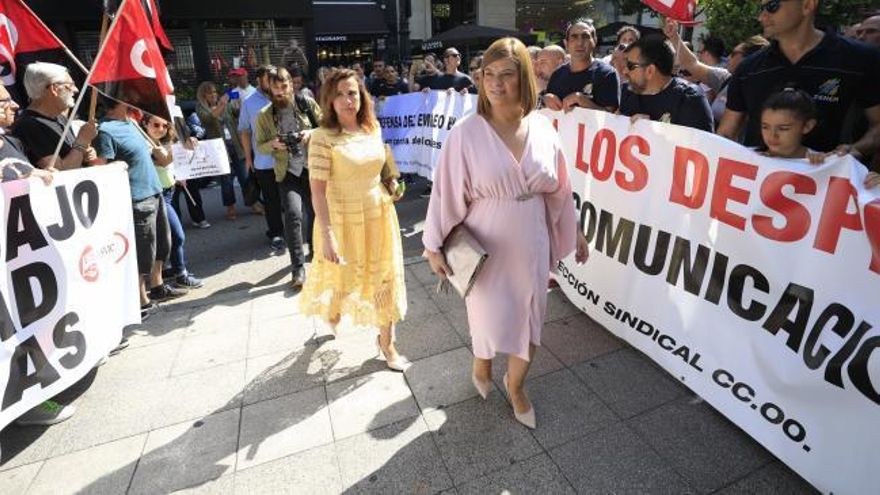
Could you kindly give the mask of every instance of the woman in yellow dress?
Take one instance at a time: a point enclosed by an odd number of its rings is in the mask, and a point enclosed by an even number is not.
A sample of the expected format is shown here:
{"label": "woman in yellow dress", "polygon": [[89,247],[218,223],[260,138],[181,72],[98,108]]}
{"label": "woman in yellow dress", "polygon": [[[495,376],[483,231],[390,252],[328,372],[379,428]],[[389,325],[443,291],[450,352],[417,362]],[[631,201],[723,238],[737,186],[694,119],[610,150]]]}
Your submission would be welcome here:
{"label": "woman in yellow dress", "polygon": [[314,259],[300,297],[300,309],[303,314],[317,316],[327,321],[334,330],[342,315],[348,315],[355,324],[379,327],[378,345],[390,369],[403,371],[408,363],[396,350],[394,342],[394,324],[404,318],[406,310],[406,295],[401,237],[394,202],[400,198],[397,189],[397,169],[389,149],[384,145],[369,94],[355,72],[345,69],[328,73],[320,92],[322,113],[321,127],[310,134],[308,160],[312,198],[316,218],[313,249]]}

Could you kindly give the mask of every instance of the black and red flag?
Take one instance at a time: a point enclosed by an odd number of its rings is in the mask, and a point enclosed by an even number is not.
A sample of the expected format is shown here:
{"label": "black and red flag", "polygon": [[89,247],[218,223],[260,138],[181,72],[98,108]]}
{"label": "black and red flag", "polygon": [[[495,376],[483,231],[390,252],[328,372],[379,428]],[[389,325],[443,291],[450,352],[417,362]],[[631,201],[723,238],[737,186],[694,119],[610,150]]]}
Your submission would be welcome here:
{"label": "black and red flag", "polygon": [[692,24],[694,20],[697,0],[641,0],[642,3],[647,6],[666,17],[680,22],[684,24]]}
{"label": "black and red flag", "polygon": [[[171,52],[175,51],[173,46],[167,36],[160,22],[160,12],[156,0],[140,0],[142,4],[150,25],[152,28],[158,44],[162,49]],[[107,14],[113,17],[119,9],[120,0],[104,0],[104,9]]]}
{"label": "black and red flag", "polygon": [[62,64],[67,62],[64,46],[37,16],[20,0],[0,0],[0,78],[17,100],[21,95],[16,95],[15,89],[20,88],[26,65],[37,60]]}
{"label": "black and red flag", "polygon": [[170,121],[169,99],[173,94],[173,85],[153,31],[143,6],[140,0],[123,0],[119,9],[95,60],[87,82],[103,94],[149,113]]}

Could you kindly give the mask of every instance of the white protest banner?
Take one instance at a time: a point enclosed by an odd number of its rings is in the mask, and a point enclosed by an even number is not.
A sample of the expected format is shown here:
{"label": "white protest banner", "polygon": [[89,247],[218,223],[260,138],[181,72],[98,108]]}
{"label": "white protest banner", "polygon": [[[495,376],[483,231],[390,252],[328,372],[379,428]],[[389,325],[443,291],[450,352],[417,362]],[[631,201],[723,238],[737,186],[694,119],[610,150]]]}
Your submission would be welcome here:
{"label": "white protest banner", "polygon": [[578,267],[571,257],[559,263],[558,281],[567,296],[588,315],[656,361],[820,490],[840,494],[875,493],[880,483],[880,302],[880,189],[867,190],[862,186],[867,170],[851,157],[835,157],[818,167],[801,160],[772,159],[714,135],[682,127],[643,120],[631,125],[629,118],[579,109],[567,114],[553,113],[564,145],[583,229],[592,247],[589,262]]}
{"label": "white protest banner", "polygon": [[427,93],[420,92],[386,98],[377,116],[382,128],[383,141],[390,146],[399,170],[403,173],[415,173],[429,179],[433,178],[433,171],[439,156],[440,150],[450,130],[457,120],[475,112],[478,98],[474,95],[463,96],[457,92],[431,91]]}
{"label": "white protest banner", "polygon": [[218,138],[200,141],[194,149],[189,149],[178,142],[172,145],[174,173],[176,179],[183,180],[230,174],[230,166],[228,154],[223,139]]}
{"label": "white protest banner", "polygon": [[0,289],[0,390],[3,394],[0,406],[0,429],[28,410],[59,393],[83,377],[102,357],[119,344],[123,326],[140,322],[138,284],[130,192],[127,174],[121,163],[55,174],[52,184],[48,186],[36,178],[3,183],[0,187],[0,254],[3,258]]}

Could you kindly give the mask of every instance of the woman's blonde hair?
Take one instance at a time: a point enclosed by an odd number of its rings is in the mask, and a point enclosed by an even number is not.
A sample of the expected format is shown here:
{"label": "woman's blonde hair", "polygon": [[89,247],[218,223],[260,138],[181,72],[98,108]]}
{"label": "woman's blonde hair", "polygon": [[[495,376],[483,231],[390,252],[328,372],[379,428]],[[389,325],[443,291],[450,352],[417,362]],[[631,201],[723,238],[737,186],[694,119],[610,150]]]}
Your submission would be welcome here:
{"label": "woman's blonde hair", "polygon": [[[480,68],[481,72],[489,65],[499,60],[506,59],[513,61],[519,72],[519,80],[520,102],[525,116],[535,108],[537,103],[537,85],[529,52],[525,45],[518,39],[511,37],[504,37],[493,42],[483,55]],[[484,89],[485,77],[481,77],[478,89],[478,114],[485,116],[491,114],[491,106]]]}
{"label": "woman's blonde hair", "polygon": [[337,69],[329,71],[320,90],[320,104],[322,112],[321,126],[327,128],[339,131],[341,127],[333,102],[337,95],[339,83],[347,79],[352,78],[357,82],[360,99],[360,107],[357,114],[357,124],[366,132],[371,132],[377,129],[379,125],[374,112],[372,97],[366,89],[363,81],[352,69]]}
{"label": "woman's blonde hair", "polygon": [[210,106],[207,102],[207,94],[212,90],[220,92],[216,84],[210,81],[203,82],[197,87],[196,96],[197,101],[202,105],[210,109]]}

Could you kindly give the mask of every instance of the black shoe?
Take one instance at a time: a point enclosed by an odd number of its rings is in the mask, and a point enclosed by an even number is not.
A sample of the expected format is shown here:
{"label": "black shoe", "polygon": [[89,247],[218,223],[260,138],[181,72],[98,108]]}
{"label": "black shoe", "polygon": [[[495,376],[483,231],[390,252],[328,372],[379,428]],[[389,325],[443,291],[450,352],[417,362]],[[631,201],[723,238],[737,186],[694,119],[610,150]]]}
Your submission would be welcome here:
{"label": "black shoe", "polygon": [[283,238],[279,236],[276,236],[271,239],[270,244],[273,250],[279,251],[284,249],[285,247],[285,243]]}
{"label": "black shoe", "polygon": [[430,198],[432,193],[432,183],[428,183],[428,185],[424,191],[418,196],[421,198]]}
{"label": "black shoe", "polygon": [[188,293],[188,291],[184,289],[172,287],[169,285],[164,283],[161,285],[150,289],[149,298],[155,302],[162,302],[180,297]]}
{"label": "black shoe", "polygon": [[304,267],[300,267],[296,269],[292,279],[292,286],[294,289],[298,289],[302,287],[306,280],[306,272]]}

